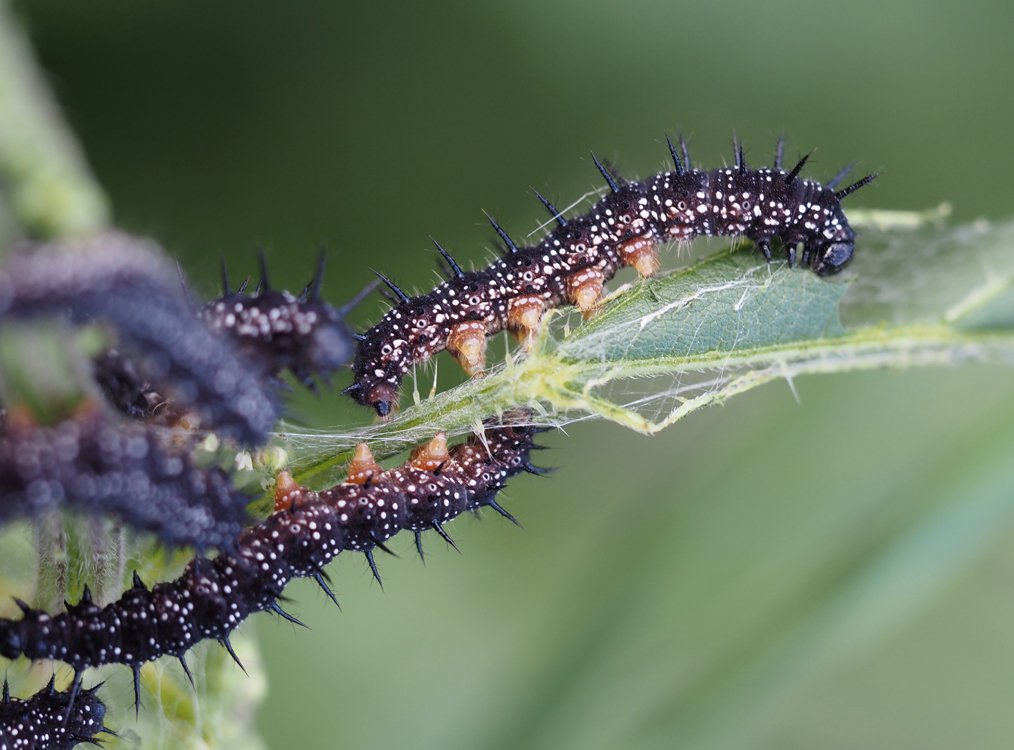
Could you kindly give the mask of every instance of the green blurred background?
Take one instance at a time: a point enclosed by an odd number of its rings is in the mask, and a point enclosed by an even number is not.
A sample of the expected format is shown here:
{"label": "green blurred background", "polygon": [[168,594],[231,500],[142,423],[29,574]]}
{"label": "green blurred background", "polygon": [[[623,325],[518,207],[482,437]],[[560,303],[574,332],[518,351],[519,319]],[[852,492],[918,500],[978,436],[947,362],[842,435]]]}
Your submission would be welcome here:
{"label": "green blurred background", "polygon": [[[387,591],[378,590],[361,559],[340,560],[332,569],[345,609],[339,616],[311,586],[293,585],[294,611],[314,628],[306,633],[262,615],[250,623],[261,635],[271,692],[258,720],[271,747],[612,748],[1001,748],[1014,739],[1014,398],[1008,369],[868,373],[799,381],[799,404],[785,385],[773,385],[700,413],[652,440],[597,422],[550,436],[545,462],[563,467],[551,481],[523,477],[509,488],[509,506],[527,526],[524,533],[494,519],[455,523],[462,558],[431,539],[425,568],[401,542],[402,560],[382,559]],[[731,160],[729,141],[735,127],[754,163],[768,160],[777,133],[789,135],[791,155],[818,145],[811,174],[827,177],[847,160],[883,170],[883,178],[852,205],[913,210],[952,201],[957,219],[1011,216],[1010,187],[1014,5],[996,2],[558,2],[301,3],[35,0],[16,4],[59,98],[125,228],[161,239],[208,295],[220,256],[239,273],[253,270],[255,248],[266,246],[277,283],[302,285],[320,242],[333,249],[327,291],[334,302],[349,298],[377,267],[415,290],[431,284],[434,259],[426,237],[435,235],[466,262],[484,263],[491,241],[480,207],[522,236],[544,218],[526,189],[532,184],[564,205],[599,184],[588,151],[611,158],[629,174],[648,175],[663,164],[665,131],[690,132],[696,159],[710,166]],[[333,394],[294,407],[317,426],[363,424],[369,415]],[[371,299],[355,316],[361,325],[376,320],[382,307]]]}

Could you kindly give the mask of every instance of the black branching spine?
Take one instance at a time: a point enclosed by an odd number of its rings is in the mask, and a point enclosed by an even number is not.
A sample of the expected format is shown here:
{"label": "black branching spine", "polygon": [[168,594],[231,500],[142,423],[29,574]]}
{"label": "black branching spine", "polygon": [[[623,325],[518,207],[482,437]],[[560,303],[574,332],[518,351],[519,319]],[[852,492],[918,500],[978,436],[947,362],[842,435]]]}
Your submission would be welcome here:
{"label": "black branching spine", "polygon": [[528,462],[535,428],[525,425],[526,413],[487,423],[482,436],[475,435],[448,451],[442,435],[415,451],[408,463],[384,472],[363,447],[350,468],[350,480],[320,493],[299,486],[281,474],[276,491],[276,512],[261,523],[242,532],[232,550],[211,559],[195,558],[178,579],[148,588],[135,576],[134,585],[117,601],[102,608],[86,598],[63,614],[49,615],[20,603],[24,616],[18,620],[0,620],[0,654],[7,658],[53,659],[68,663],[79,677],[86,668],[115,663],[129,665],[137,678],[141,664],[168,654],[181,659],[198,642],[214,638],[229,648],[229,634],[249,615],[266,609],[291,618],[277,603],[284,588],[294,577],[312,577],[327,590],[322,569],[342,551],[364,552],[373,568],[373,550],[404,529],[420,533],[432,529],[448,539],[443,524],[465,511],[488,507],[513,520],[495,499],[510,477],[522,471],[540,472]]}
{"label": "black branching spine", "polygon": [[54,681],[30,698],[24,700],[11,697],[8,684],[5,679],[0,704],[0,750],[70,750],[81,743],[97,745],[96,736],[101,733],[114,734],[103,726],[106,708],[96,694],[98,686],[86,689],[55,691]]}
{"label": "black branching spine", "polygon": [[802,247],[801,263],[822,276],[839,272],[853,257],[855,235],[842,209],[841,200],[876,177],[872,174],[838,191],[841,172],[827,185],[798,177],[807,156],[786,172],[780,165],[781,143],[774,168],[748,169],[741,144],[734,141],[735,167],[705,171],[692,168],[684,140],[680,139],[680,151],[669,141],[674,170],[639,181],[623,181],[592,156],[610,191],[583,215],[564,218],[548,200],[537,195],[558,224],[536,245],[520,247],[499,224],[489,218],[507,251],[486,269],[466,272],[440,247],[453,272],[449,279],[427,294],[411,298],[396,288],[395,307],[361,338],[354,366],[355,380],[346,391],[358,402],[372,407],[384,417],[395,405],[402,379],[416,365],[447,348],[471,376],[483,370],[486,337],[507,329],[524,341],[531,339],[545,311],[569,302],[588,314],[597,304],[604,284],[623,266],[632,266],[645,277],[658,271],[657,246],[670,242],[687,242],[698,236],[736,236],[750,239],[770,262],[772,242],[781,241],[791,267],[796,261],[797,245]]}

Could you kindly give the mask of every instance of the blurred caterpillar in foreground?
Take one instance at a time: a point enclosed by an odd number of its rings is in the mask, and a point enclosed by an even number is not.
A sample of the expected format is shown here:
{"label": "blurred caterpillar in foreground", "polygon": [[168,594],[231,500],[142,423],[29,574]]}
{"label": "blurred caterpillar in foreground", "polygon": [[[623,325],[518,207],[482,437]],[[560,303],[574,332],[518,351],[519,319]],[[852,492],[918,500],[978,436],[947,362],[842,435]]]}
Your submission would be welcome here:
{"label": "blurred caterpillar in foreground", "polygon": [[195,442],[179,432],[157,429],[161,426],[210,427],[248,443],[261,444],[278,413],[276,377],[286,368],[311,387],[314,377],[324,379],[350,359],[354,339],[344,323],[344,308],[335,308],[320,299],[323,255],[314,278],[299,297],[270,287],[262,255],[262,277],[255,294],[245,294],[246,282],[234,293],[223,273],[224,295],[198,309],[152,243],[109,232],[86,242],[36,247],[33,254],[17,254],[0,267],[0,314],[14,319],[50,316],[80,324],[103,322],[122,348],[103,350],[91,363],[94,378],[113,407],[145,424],[118,419],[90,400],[54,426],[36,425],[26,409],[15,409],[0,430],[0,523],[16,516],[35,516],[65,507],[80,512],[113,514],[135,529],[154,532],[167,545],[193,545],[199,549],[228,547],[249,520],[245,510],[250,498],[233,488],[229,475],[217,467],[198,467],[191,454]]}
{"label": "blurred caterpillar in foreground", "polygon": [[191,444],[175,445],[179,437],[159,428],[120,419],[92,405],[52,427],[42,427],[9,417],[0,434],[0,524],[17,516],[38,517],[44,513],[66,509],[80,513],[113,515],[134,529],[155,533],[163,543],[172,546],[193,545],[200,550],[228,547],[250,519],[245,508],[251,499],[234,487],[230,476],[220,468],[199,466],[191,454]]}
{"label": "blurred caterpillar in foreground", "polygon": [[146,379],[171,386],[173,396],[184,407],[197,409],[207,426],[249,445],[262,443],[278,417],[278,402],[257,372],[235,354],[232,348],[198,319],[177,278],[156,244],[111,231],[84,241],[21,249],[33,252],[15,253],[0,268],[0,319],[21,319],[47,316],[66,319],[75,324],[105,323]]}

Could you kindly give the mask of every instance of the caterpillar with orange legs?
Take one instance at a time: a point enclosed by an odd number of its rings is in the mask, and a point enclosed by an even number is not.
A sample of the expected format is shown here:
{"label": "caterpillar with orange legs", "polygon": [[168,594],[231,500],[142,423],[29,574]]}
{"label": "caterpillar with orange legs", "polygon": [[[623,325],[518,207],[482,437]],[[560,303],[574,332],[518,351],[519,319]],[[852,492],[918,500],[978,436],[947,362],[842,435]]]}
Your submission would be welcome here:
{"label": "caterpillar with orange legs", "polygon": [[639,181],[623,181],[592,155],[610,191],[581,216],[565,217],[550,201],[535,193],[558,225],[534,246],[520,246],[487,214],[507,251],[486,269],[466,272],[440,244],[436,246],[450,268],[449,279],[427,294],[412,298],[382,274],[381,278],[397,296],[394,307],[374,326],[360,335],[354,366],[354,381],[345,391],[361,404],[371,406],[383,418],[395,407],[402,379],[415,366],[446,348],[471,377],[484,370],[486,341],[492,335],[506,329],[523,342],[531,340],[546,310],[568,303],[588,314],[598,302],[605,283],[623,266],[633,266],[642,277],[653,276],[660,268],[656,247],[669,241],[686,242],[698,236],[741,236],[751,239],[770,263],[774,241],[782,243],[790,266],[796,265],[798,245],[802,247],[801,263],[823,277],[837,273],[853,258],[855,235],[841,207],[842,200],[877,177],[872,173],[842,189],[836,189],[849,170],[844,168],[826,184],[799,177],[809,153],[787,171],[782,168],[783,141],[779,140],[772,168],[748,169],[741,144],[734,139],[735,166],[707,171],[694,169],[683,137],[679,149],[667,138],[674,169]]}

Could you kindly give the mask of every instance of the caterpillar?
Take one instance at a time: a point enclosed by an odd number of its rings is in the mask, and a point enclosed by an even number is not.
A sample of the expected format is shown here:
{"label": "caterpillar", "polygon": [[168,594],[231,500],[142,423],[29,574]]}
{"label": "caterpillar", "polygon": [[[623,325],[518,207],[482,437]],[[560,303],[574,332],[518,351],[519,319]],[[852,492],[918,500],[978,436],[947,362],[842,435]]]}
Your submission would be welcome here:
{"label": "caterpillar", "polygon": [[229,474],[217,467],[198,467],[186,446],[174,445],[172,437],[149,425],[110,418],[100,409],[90,408],[51,427],[41,427],[13,417],[6,420],[0,436],[0,523],[17,516],[35,516],[60,507],[80,512],[112,514],[138,530],[154,532],[166,545],[191,545],[202,551],[207,548],[227,548],[248,521],[246,507],[251,499],[233,487]]}
{"label": "caterpillar", "polygon": [[133,669],[136,707],[140,705],[139,672],[142,664],[167,654],[176,657],[189,678],[185,652],[204,639],[217,639],[239,663],[229,642],[230,633],[249,615],[267,609],[297,624],[303,624],[280,607],[277,600],[293,577],[312,577],[337,605],[322,569],[342,551],[363,552],[376,578],[381,580],[372,552],[403,529],[413,531],[421,555],[421,532],[432,529],[453,545],[443,524],[465,511],[488,507],[515,523],[514,517],[496,502],[496,496],[510,477],[522,471],[545,473],[528,461],[536,429],[526,425],[527,413],[507,413],[502,421],[488,421],[482,432],[449,450],[442,434],[414,451],[406,464],[386,471],[377,465],[366,446],[362,446],[351,463],[347,481],[319,493],[298,485],[285,472],[279,475],[275,493],[278,510],[259,524],[241,532],[233,548],[212,559],[194,558],[178,579],[148,588],[135,573],[133,585],[119,600],[100,608],[87,596],[62,614],[50,615],[18,602],[24,616],[19,620],[0,619],[0,654],[6,658],[55,659],[72,666],[77,684],[86,668],[117,662]]}
{"label": "caterpillar", "polygon": [[[222,295],[196,308],[196,315],[215,332],[233,343],[237,354],[272,387],[279,386],[278,377],[285,370],[291,371],[296,379],[312,390],[316,390],[315,378],[328,384],[331,373],[349,363],[353,352],[354,338],[343,317],[373,288],[365,290],[348,304],[335,308],[320,298],[324,259],[321,253],[314,276],[298,297],[287,290],[273,290],[268,281],[265,258],[261,254],[261,280],[252,295],[247,293],[249,278],[232,291],[224,262],[222,266]],[[134,360],[115,349],[107,349],[92,361],[94,376],[110,403],[119,411],[133,418],[170,426],[191,422],[185,408],[167,393],[172,389],[145,379]]]}
{"label": "caterpillar", "polygon": [[184,405],[192,406],[219,432],[248,444],[262,444],[276,421],[279,409],[276,398],[257,372],[232,351],[232,347],[200,321],[155,244],[117,233],[109,232],[91,239],[64,245],[43,245],[30,254],[14,254],[0,269],[0,317],[21,318],[48,315],[65,315],[76,324],[98,321],[109,324],[123,346],[129,347],[143,376],[153,382],[170,384],[174,395]]}
{"label": "caterpillar", "polygon": [[798,177],[810,155],[805,155],[788,172],[782,169],[783,140],[778,140],[773,168],[748,169],[741,144],[734,139],[735,166],[707,171],[693,168],[685,140],[680,136],[680,150],[667,138],[674,169],[639,181],[623,181],[592,155],[610,191],[584,215],[567,218],[545,197],[536,194],[558,226],[533,246],[519,246],[492,217],[486,214],[507,252],[484,270],[466,272],[442,246],[436,246],[450,268],[449,278],[428,294],[412,298],[381,274],[380,278],[397,296],[396,305],[378,323],[360,336],[354,366],[354,381],[345,391],[359,403],[373,407],[380,416],[386,416],[396,403],[401,380],[412,367],[446,348],[471,377],[484,370],[486,338],[506,328],[525,344],[532,338],[546,310],[568,302],[588,314],[600,298],[604,284],[623,266],[632,266],[644,278],[658,272],[657,244],[674,241],[685,242],[697,236],[744,236],[753,241],[768,262],[772,260],[772,242],[781,240],[790,267],[796,264],[797,246],[802,245],[802,264],[822,276],[838,273],[853,258],[855,235],[842,210],[841,201],[877,177],[874,172],[842,189],[836,189],[850,169],[843,169],[826,184]]}
{"label": "caterpillar", "polygon": [[[335,308],[320,298],[324,259],[321,253],[314,277],[298,297],[286,290],[273,290],[268,282],[265,258],[261,255],[261,280],[253,294],[247,294],[248,279],[235,291],[231,290],[226,267],[222,266],[222,295],[197,308],[197,316],[215,332],[232,341],[240,357],[272,386],[279,385],[276,378],[285,370],[291,371],[296,379],[312,390],[316,390],[315,378],[327,383],[331,374],[351,359],[354,337],[344,321],[345,314],[357,304],[369,288],[345,305]],[[167,387],[143,378],[134,360],[114,348],[103,352],[92,361],[94,377],[112,405],[124,414],[147,422],[172,426],[193,421],[182,405],[168,395]]]}
{"label": "caterpillar", "polygon": [[354,343],[353,334],[344,321],[345,314],[358,303],[359,297],[338,309],[322,301],[320,294],[324,268],[324,256],[322,252],[318,259],[316,274],[298,297],[285,290],[275,290],[270,286],[264,254],[260,256],[261,276],[259,284],[252,295],[246,294],[247,280],[234,292],[231,288],[226,267],[222,265],[222,296],[205,304],[198,314],[214,329],[230,337],[236,344],[241,354],[259,367],[265,375],[273,377],[288,369],[304,386],[314,389],[314,375],[327,383],[329,374],[348,363],[352,356]]}
{"label": "caterpillar", "polygon": [[0,750],[69,750],[81,743],[98,745],[95,736],[104,732],[115,736],[113,732],[103,726],[105,706],[95,693],[99,686],[87,689],[57,691],[52,678],[47,686],[27,700],[12,698],[7,680],[4,680],[0,710]]}

